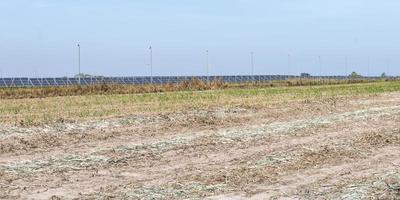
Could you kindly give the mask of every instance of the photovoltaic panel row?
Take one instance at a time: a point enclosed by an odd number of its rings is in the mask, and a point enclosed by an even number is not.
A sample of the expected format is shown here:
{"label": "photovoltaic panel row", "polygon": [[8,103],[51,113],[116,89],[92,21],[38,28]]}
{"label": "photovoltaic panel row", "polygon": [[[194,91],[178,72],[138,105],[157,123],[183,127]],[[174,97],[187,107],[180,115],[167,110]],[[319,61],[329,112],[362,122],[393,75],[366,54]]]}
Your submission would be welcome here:
{"label": "photovoltaic panel row", "polygon": [[[130,84],[134,85],[155,84],[175,84],[180,83],[184,81],[190,81],[196,79],[203,81],[209,81],[218,80],[229,83],[233,83],[250,82],[254,81],[259,82],[266,81],[281,80],[285,80],[291,78],[301,78],[298,76],[270,75],[256,75],[254,76],[183,76],[169,76],[141,77],[96,77],[74,78],[63,77],[59,78],[0,78],[0,87],[37,87],[56,86],[79,85],[104,84]],[[339,80],[349,78],[346,76],[324,76],[322,77],[315,76],[307,78],[328,79],[335,79]],[[380,78],[378,77],[367,77],[373,79]]]}

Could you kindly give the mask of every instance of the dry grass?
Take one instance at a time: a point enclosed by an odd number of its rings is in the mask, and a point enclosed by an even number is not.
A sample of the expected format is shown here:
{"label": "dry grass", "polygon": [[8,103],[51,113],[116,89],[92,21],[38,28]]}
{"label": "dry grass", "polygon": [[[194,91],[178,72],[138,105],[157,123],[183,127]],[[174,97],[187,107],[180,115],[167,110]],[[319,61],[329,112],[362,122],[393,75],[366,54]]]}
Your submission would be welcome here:
{"label": "dry grass", "polygon": [[373,95],[386,92],[400,91],[400,82],[396,81],[382,82],[351,84],[289,87],[229,88],[216,90],[198,91],[182,91],[136,94],[115,94],[72,96],[62,96],[43,98],[0,99],[0,123],[22,126],[42,125],[42,124],[58,122],[73,122],[77,120],[82,120],[101,119],[147,113],[166,113],[180,111],[199,110],[210,109],[218,107],[223,109],[238,108],[258,108],[266,106],[276,102],[299,101],[309,101],[325,99],[332,99],[351,96],[369,95]]}
{"label": "dry grass", "polygon": [[[15,127],[11,131],[0,129],[5,136],[0,146],[8,148],[1,151],[4,160],[0,165],[1,198],[15,199],[20,198],[69,198],[96,199],[100,198],[137,199],[188,199],[203,198],[216,195],[226,195],[227,199],[235,197],[227,194],[250,196],[265,193],[265,197],[259,199],[288,198],[321,199],[368,198],[377,194],[396,199],[399,189],[398,170],[387,163],[398,160],[399,133],[398,124],[400,117],[399,93],[376,95],[382,92],[399,91],[399,82],[380,82],[376,83],[324,86],[273,88],[231,89],[208,91],[158,93],[154,94],[98,95],[80,106],[81,112],[92,107],[93,100],[105,98],[121,107],[120,114],[125,115],[137,112],[137,107],[147,107],[152,114],[76,123],[59,123],[38,127]],[[17,102],[30,101],[33,108],[38,101],[48,100],[47,105],[56,100],[57,104],[67,105],[62,102],[72,98],[86,100],[89,96],[57,97],[41,99],[16,99],[3,101]],[[198,104],[213,107],[215,112],[198,110],[194,113],[181,111],[187,108],[191,109]],[[224,107],[241,107],[245,106],[263,109],[233,109],[234,115],[220,114]],[[236,117],[241,122],[235,125],[230,123],[232,117]],[[105,102],[95,106],[100,109],[108,108]],[[261,107],[277,101],[284,102],[267,107]],[[176,101],[182,105],[172,107]],[[172,131],[168,127],[181,127]],[[70,125],[76,125],[73,129],[65,127]],[[24,115],[26,111],[21,110],[18,114]],[[174,112],[160,115],[167,110]],[[359,95],[367,95],[359,98],[353,98]],[[60,116],[66,113],[59,110]],[[87,119],[86,115],[78,119]],[[377,190],[375,182],[380,184]],[[71,109],[73,104],[68,104]]]}
{"label": "dry grass", "polygon": [[278,87],[303,86],[329,85],[344,84],[363,83],[381,81],[385,80],[376,80],[356,79],[340,80],[328,79],[324,80],[312,79],[293,79],[284,81],[282,80],[263,82],[235,83],[231,84],[225,83],[220,80],[212,80],[209,84],[198,79],[194,79],[190,81],[184,81],[178,84],[152,85],[133,85],[111,84],[100,84],[84,86],[76,86],[48,87],[18,88],[0,88],[0,99],[39,98],[65,96],[99,95],[122,94],[134,94],[153,93],[179,91],[195,91],[210,90],[232,88],[255,88]]}

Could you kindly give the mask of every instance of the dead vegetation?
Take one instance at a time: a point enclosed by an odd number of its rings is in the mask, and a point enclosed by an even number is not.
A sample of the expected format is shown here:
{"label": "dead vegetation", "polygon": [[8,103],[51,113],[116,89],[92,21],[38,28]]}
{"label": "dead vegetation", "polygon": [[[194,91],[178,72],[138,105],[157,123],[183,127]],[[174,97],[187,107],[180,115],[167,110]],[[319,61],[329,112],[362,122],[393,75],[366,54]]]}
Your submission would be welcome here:
{"label": "dead vegetation", "polygon": [[94,199],[105,198],[128,199],[252,199],[276,199],[280,198],[309,199],[399,199],[400,133],[400,96],[398,92],[361,96],[333,97],[318,99],[309,98],[299,101],[288,100],[262,106],[224,108],[215,106],[208,109],[201,109],[137,114],[84,121],[63,121],[36,126],[0,125],[0,197],[4,199],[30,198],[35,199]]}
{"label": "dead vegetation", "polygon": [[[350,84],[328,85],[304,87],[278,87],[235,89],[232,88],[220,90],[194,91],[180,91],[160,93],[124,94],[96,95],[68,96],[41,98],[5,99],[0,99],[0,124],[26,127],[51,125],[55,123],[64,123],[83,122],[93,120],[102,120],[112,118],[128,118],[133,115],[156,114],[166,114],[176,112],[186,112],[207,110],[228,109],[245,109],[252,110],[261,109],[277,103],[302,102],[310,105],[319,101],[330,101],[333,103],[338,100],[349,97],[353,98],[367,96],[372,96],[384,93],[400,91],[400,82],[392,81],[387,82],[381,82],[358,84]],[[203,118],[205,123],[213,123],[215,120]]]}
{"label": "dead vegetation", "polygon": [[342,80],[326,79],[328,80],[310,79],[305,78],[303,79],[294,79],[283,81],[255,82],[229,84],[217,79],[213,80],[209,83],[196,79],[190,81],[186,81],[176,84],[150,85],[134,85],[112,84],[107,83],[81,86],[77,85],[50,87],[17,88],[0,88],[0,99],[12,99],[35,98],[40,98],[64,96],[100,95],[131,94],[156,93],[178,91],[194,91],[211,90],[231,88],[256,88],[277,87],[300,86],[334,85],[341,84],[348,84],[363,83],[384,81],[386,80],[377,80],[355,79]]}

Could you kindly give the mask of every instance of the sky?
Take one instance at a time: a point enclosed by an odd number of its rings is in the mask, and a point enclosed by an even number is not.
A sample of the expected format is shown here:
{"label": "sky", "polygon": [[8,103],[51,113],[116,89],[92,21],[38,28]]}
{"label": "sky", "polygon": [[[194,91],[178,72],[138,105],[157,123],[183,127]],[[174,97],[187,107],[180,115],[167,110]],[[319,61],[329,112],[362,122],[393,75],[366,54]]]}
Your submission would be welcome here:
{"label": "sky", "polygon": [[150,74],[149,46],[153,46],[153,75],[207,75],[207,63],[206,50],[209,50],[209,75],[238,75],[251,74],[251,52],[254,52],[254,74],[297,74],[305,72],[315,75],[343,75],[355,71],[364,75],[379,75],[385,72],[390,75],[400,75],[400,11],[400,0],[338,0],[332,1],[310,0],[112,0],[0,0],[0,77],[39,77],[72,76],[78,73],[78,55],[77,44],[81,44],[81,71],[88,74],[114,76],[137,76]]}

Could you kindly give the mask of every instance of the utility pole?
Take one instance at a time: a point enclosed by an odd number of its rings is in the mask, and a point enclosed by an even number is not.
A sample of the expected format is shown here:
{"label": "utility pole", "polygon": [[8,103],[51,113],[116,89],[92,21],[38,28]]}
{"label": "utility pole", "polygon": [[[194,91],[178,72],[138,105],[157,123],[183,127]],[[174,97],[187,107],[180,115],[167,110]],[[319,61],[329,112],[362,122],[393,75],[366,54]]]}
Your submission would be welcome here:
{"label": "utility pole", "polygon": [[79,43],[77,44],[78,50],[78,82],[80,86],[81,83],[81,47]]}

